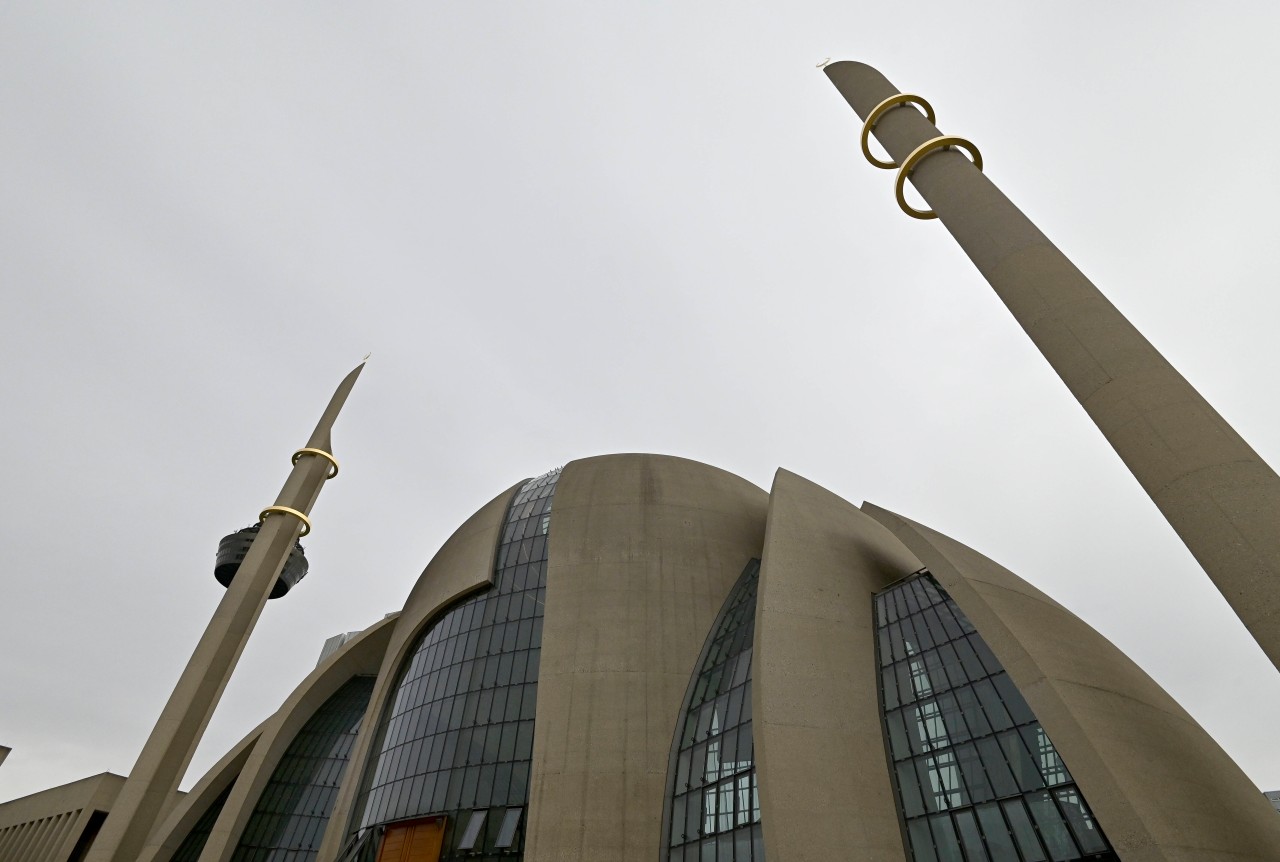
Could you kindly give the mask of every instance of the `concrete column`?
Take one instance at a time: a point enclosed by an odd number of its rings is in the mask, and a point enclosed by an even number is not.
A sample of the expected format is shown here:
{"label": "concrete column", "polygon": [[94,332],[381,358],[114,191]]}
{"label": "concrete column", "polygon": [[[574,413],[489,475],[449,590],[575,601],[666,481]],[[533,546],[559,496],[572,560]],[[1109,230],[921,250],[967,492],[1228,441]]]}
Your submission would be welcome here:
{"label": "concrete column", "polygon": [[[290,514],[276,514],[265,518],[236,575],[214,613],[88,855],[87,862],[137,862],[149,836],[168,811],[183,776],[233,670],[278,577],[299,536],[303,522]],[[330,461],[315,455],[298,458],[275,503],[308,514],[330,472]],[[330,430],[364,364],[360,365],[342,381],[306,446],[331,453]]]}
{"label": "concrete column", "polygon": [[879,705],[873,596],[894,581],[921,568],[920,562],[886,529],[834,494],[789,471],[778,469],[771,491],[756,608],[756,632],[752,667],[753,731],[766,855],[770,862],[813,862],[848,859],[863,862],[901,862],[906,858],[894,790],[887,767],[882,713]]}
{"label": "concrete column", "polygon": [[[911,176],[912,183],[987,280],[1164,515],[1272,661],[1280,666],[1280,478],[1074,265],[958,150],[943,150],[924,158]],[[825,72],[858,115],[864,118],[883,100],[900,92],[876,70],[861,63],[843,62],[827,65]],[[874,129],[874,135],[899,165],[921,143],[941,133],[913,106],[889,110]],[[891,175],[886,171],[886,195],[892,195]]]}

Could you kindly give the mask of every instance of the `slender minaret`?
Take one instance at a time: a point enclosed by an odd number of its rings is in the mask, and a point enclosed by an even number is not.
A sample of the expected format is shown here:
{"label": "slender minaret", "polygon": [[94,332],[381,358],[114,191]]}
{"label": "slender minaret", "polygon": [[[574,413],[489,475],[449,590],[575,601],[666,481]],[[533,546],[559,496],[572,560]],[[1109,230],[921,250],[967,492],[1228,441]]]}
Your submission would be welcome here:
{"label": "slender minaret", "polygon": [[[859,62],[840,62],[825,66],[825,72],[863,122],[862,149],[868,160],[880,167],[897,170],[896,195],[900,207],[913,218],[938,218],[984,276],[1161,511],[1274,664],[1280,667],[1280,478],[1241,437],[1102,294],[983,173],[978,148],[964,139],[942,135],[934,125],[933,108],[919,96],[902,94],[876,70]],[[932,210],[918,210],[908,204],[902,192],[907,177]],[[870,154],[867,133],[873,133],[892,159],[889,163]]]}
{"label": "slender minaret", "polygon": [[282,570],[299,537],[310,531],[308,516],[326,480],[337,474],[330,438],[331,429],[362,369],[363,363],[348,374],[337,389],[305,447],[293,455],[294,466],[274,504],[261,512],[259,530],[193,653],[88,854],[86,862],[135,862],[150,833],[165,815],[224,688]]}

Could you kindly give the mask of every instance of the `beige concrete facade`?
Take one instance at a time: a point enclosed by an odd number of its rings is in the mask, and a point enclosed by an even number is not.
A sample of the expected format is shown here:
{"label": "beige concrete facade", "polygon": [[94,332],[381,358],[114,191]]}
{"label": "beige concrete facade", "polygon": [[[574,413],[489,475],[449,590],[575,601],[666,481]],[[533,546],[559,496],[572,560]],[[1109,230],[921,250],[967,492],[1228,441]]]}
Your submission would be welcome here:
{"label": "beige concrete facade", "polygon": [[110,809],[125,781],[124,777],[107,772],[14,800],[0,805],[0,859],[4,862],[65,862],[72,857],[82,837],[91,838],[87,833],[97,811],[99,818]]}
{"label": "beige concrete facade", "polygon": [[668,765],[676,722],[692,672],[708,632],[729,591],[749,561],[760,556],[768,498],[761,489],[729,473],[683,459],[651,455],[620,455],[579,460],[566,465],[555,492],[525,857],[530,862],[652,861],[659,857]]}
{"label": "beige concrete facade", "polygon": [[1125,862],[1210,862],[1214,860],[1275,860],[1280,858],[1280,818],[1234,762],[1175,701],[1117,648],[1052,599],[983,555],[926,527],[866,503],[862,510],[890,529],[925,565],[961,608],[1005,668],[1058,748],[1115,849]]}
{"label": "beige concrete facade", "polygon": [[[532,862],[665,861],[673,743],[712,628],[749,561],[759,557],[751,679],[752,732],[763,836],[770,862],[813,862],[832,859],[908,862],[882,719],[873,596],[927,566],[988,644],[1051,737],[1106,835],[1124,862],[1280,860],[1280,819],[1234,763],[1172,699],[1112,645],[1059,605],[992,561],[947,537],[867,503],[860,509],[804,478],[780,469],[769,493],[727,472],[679,458],[621,454],[570,462],[557,481],[553,502],[523,858]],[[353,805],[374,757],[379,718],[395,695],[401,669],[423,631],[457,601],[491,584],[505,516],[518,484],[498,495],[458,529],[428,564],[400,614],[377,623],[316,668],[276,711],[219,762],[167,815],[136,862],[167,862],[222,791],[231,789],[202,853],[201,862],[229,862],[282,755],[316,710],[348,679],[377,673],[372,699],[352,749],[317,861],[336,862],[360,818]],[[0,806],[0,861],[64,862],[96,787],[89,782]]]}
{"label": "beige concrete facade", "polygon": [[208,770],[184,797],[173,806],[165,819],[148,839],[147,843],[137,862],[168,862],[213,803],[238,777],[244,768],[267,723],[266,720],[247,734]]}
{"label": "beige concrete facade", "polygon": [[[1002,192],[958,150],[930,154],[910,176],[914,185],[1123,460],[1273,662],[1280,664],[1280,477],[1142,335]],[[824,71],[858,115],[865,118],[877,104],[899,91],[875,69],[860,63],[841,62],[828,65]],[[918,111],[909,106],[888,111],[875,127],[874,135],[899,164],[919,145],[942,133]]]}
{"label": "beige concrete facade", "polygon": [[786,470],[778,470],[772,488],[757,602],[753,679],[753,728],[767,856],[771,862],[814,862],[842,858],[894,862],[905,859],[894,792],[888,772],[879,703],[872,596],[888,584],[921,568],[920,563],[889,532],[845,500]]}

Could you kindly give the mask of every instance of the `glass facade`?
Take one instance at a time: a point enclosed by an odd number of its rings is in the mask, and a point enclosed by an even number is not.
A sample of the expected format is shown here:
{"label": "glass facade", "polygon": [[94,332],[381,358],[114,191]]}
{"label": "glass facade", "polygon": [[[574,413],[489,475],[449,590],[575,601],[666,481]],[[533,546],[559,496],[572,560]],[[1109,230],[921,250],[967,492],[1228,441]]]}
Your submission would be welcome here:
{"label": "glass facade", "polygon": [[360,828],[411,817],[444,814],[448,817],[442,859],[481,862],[517,859],[522,855],[536,700],[552,498],[559,470],[523,484],[510,505],[497,552],[493,587],[456,604],[427,626],[401,668],[393,696],[380,722],[374,750],[379,752],[365,776],[357,806]]}
{"label": "glass facade", "polygon": [[290,744],[257,802],[232,858],[233,862],[314,862],[353,746],[373,689],[375,677],[361,676],[349,680],[317,710]]}
{"label": "glass facade", "polygon": [[234,778],[215,799],[189,832],[171,858],[171,862],[197,862],[217,820],[235,784]]}
{"label": "glass facade", "polygon": [[1117,860],[1061,757],[1014,684],[957,605],[925,570],[879,593],[874,600],[884,726],[901,816],[914,862],[1066,862],[1070,860]]}
{"label": "glass facade", "polygon": [[669,798],[667,862],[759,862],[764,859],[759,798],[751,725],[751,669],[759,560],[750,561],[726,601],[709,636],[688,693],[675,740]]}

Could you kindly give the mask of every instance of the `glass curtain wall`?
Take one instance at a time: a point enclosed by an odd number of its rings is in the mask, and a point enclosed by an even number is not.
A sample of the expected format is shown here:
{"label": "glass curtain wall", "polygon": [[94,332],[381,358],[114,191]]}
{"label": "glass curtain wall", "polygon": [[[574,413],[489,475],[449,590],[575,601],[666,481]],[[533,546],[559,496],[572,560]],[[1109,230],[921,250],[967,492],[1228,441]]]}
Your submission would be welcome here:
{"label": "glass curtain wall", "polygon": [[356,807],[359,828],[425,815],[447,815],[442,860],[468,859],[477,862],[518,859],[522,855],[536,700],[552,498],[559,474],[559,469],[523,484],[510,505],[497,553],[493,587],[458,603],[429,624],[405,660],[393,696],[380,721],[375,749]]}
{"label": "glass curtain wall", "polygon": [[233,862],[314,862],[376,679],[371,676],[358,676],[348,681],[317,710],[290,744],[256,804],[232,858]]}
{"label": "glass curtain wall", "polygon": [[880,592],[874,601],[884,727],[900,809],[914,862],[1066,862],[1070,860],[1117,860],[1061,757],[1014,684],[962,611],[926,570]]}
{"label": "glass curtain wall", "polygon": [[688,692],[674,744],[670,770],[672,777],[667,813],[668,833],[666,861],[673,862],[762,862],[764,858],[759,798],[751,725],[751,669],[759,560],[751,560],[732,590],[709,635]]}

